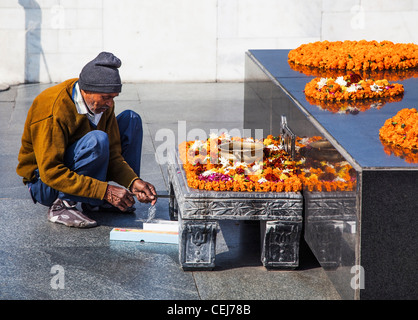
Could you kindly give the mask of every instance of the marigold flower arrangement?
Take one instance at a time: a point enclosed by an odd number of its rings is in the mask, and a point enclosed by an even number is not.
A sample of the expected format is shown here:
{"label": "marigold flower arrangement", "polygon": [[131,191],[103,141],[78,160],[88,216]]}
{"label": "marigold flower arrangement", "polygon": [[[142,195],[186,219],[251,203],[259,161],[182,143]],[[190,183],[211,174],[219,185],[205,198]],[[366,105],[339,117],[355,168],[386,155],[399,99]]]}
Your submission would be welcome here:
{"label": "marigold flower arrangement", "polygon": [[288,55],[289,62],[299,65],[311,66],[316,68],[350,70],[400,70],[418,67],[418,45],[411,43],[405,44],[388,41],[384,41],[380,42],[363,40],[359,41],[346,41],[319,41],[302,45],[295,49],[290,51]]}
{"label": "marigold flower arrangement", "polygon": [[379,135],[381,140],[385,143],[391,145],[414,152],[418,152],[418,114],[415,108],[407,109],[409,108],[404,108],[398,112],[395,116],[386,120],[384,124],[379,131]]}
{"label": "marigold flower arrangement", "polygon": [[391,97],[400,95],[404,93],[404,88],[402,84],[394,83],[390,83],[385,79],[376,81],[369,79],[364,80],[357,74],[349,74],[351,75],[340,76],[336,78],[315,78],[305,85],[305,95],[314,99],[322,101],[330,101],[353,100],[379,98]]}
{"label": "marigold flower arrangement", "polygon": [[218,145],[226,141],[255,141],[251,138],[247,139],[235,137],[229,137],[226,133],[219,136],[212,136],[205,140],[188,141],[181,144],[179,150],[180,156],[186,175],[188,186],[195,189],[219,191],[272,192],[295,192],[300,191],[304,188],[310,191],[351,191],[355,189],[356,183],[356,173],[346,160],[332,164],[326,161],[306,160],[301,151],[311,143],[323,139],[319,136],[301,138],[297,136],[296,143],[297,159],[291,161],[290,156],[281,147],[280,138],[270,135],[260,141],[263,145],[263,159],[249,164],[220,157]]}
{"label": "marigold flower arrangement", "polygon": [[220,156],[218,145],[226,141],[255,141],[251,138],[245,139],[246,138],[231,137],[226,134],[218,136],[212,135],[205,141],[198,140],[194,141],[187,141],[180,146],[180,155],[186,174],[187,184],[192,188],[205,190],[224,191],[265,192],[296,192],[302,190],[302,184],[296,173],[295,162],[291,160],[289,154],[286,153],[281,146],[280,139],[271,135],[259,142],[263,143],[263,156],[261,160],[248,163],[226,159]]}

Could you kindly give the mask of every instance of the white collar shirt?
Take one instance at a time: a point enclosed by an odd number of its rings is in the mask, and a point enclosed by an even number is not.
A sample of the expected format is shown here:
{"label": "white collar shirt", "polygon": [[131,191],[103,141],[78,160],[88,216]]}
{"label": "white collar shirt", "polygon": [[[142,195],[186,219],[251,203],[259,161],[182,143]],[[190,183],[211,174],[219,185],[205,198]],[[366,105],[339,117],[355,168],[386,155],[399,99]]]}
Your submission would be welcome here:
{"label": "white collar shirt", "polygon": [[78,82],[76,82],[74,87],[72,96],[78,113],[81,114],[86,114],[87,117],[91,123],[96,127],[100,120],[103,113],[95,114],[91,111],[85,103],[83,98],[79,87]]}

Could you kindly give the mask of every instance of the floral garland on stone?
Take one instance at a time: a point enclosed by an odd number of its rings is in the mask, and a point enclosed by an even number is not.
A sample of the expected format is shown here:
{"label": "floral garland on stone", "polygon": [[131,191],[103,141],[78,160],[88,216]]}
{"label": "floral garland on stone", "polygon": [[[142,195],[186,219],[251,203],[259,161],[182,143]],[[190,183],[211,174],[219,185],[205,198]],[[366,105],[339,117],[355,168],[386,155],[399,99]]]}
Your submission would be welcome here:
{"label": "floral garland on stone", "polygon": [[327,41],[320,41],[301,45],[288,53],[288,61],[294,64],[326,69],[357,70],[398,70],[414,68],[418,66],[418,45],[412,43],[406,44],[398,43],[394,43],[390,41],[381,41],[383,42],[360,40],[362,41],[345,41],[337,41],[333,42]]}
{"label": "floral garland on stone", "polygon": [[384,124],[379,131],[380,138],[384,143],[405,149],[411,151],[418,152],[418,114],[415,108],[410,109],[406,108],[401,110],[393,117],[386,120]]}
{"label": "floral garland on stone", "polygon": [[323,139],[321,136],[296,138],[296,161],[291,161],[289,155],[281,148],[280,138],[270,135],[260,141],[263,145],[263,161],[255,162],[248,164],[225,159],[220,156],[218,146],[226,141],[255,141],[251,138],[247,139],[231,137],[225,134],[218,136],[211,135],[205,142],[200,140],[183,142],[179,147],[179,153],[186,175],[188,186],[195,189],[219,191],[262,192],[295,192],[304,189],[311,191],[327,192],[338,191],[351,191],[356,189],[356,172],[346,160],[332,163],[328,161],[308,160],[304,157],[302,150],[309,148],[310,143]]}
{"label": "floral garland on stone", "polygon": [[375,80],[369,79],[363,80],[358,74],[349,74],[351,75],[340,76],[336,78],[316,78],[307,83],[304,91],[306,96],[317,100],[324,101],[358,100],[362,99],[381,98],[391,97],[403,94],[404,92],[404,88],[402,84],[394,83],[389,83],[386,79],[380,80]]}
{"label": "floral garland on stone", "polygon": [[235,137],[232,138],[225,134],[218,136],[212,135],[205,141],[198,140],[184,142],[180,147],[180,159],[182,160],[186,175],[187,182],[189,187],[203,190],[249,192],[296,192],[302,190],[302,184],[296,173],[295,161],[291,161],[290,156],[282,149],[279,138],[269,135],[266,139],[262,139],[263,147],[263,159],[252,163],[248,163],[230,160],[222,157],[217,146],[227,141],[255,141],[251,138],[246,139]]}

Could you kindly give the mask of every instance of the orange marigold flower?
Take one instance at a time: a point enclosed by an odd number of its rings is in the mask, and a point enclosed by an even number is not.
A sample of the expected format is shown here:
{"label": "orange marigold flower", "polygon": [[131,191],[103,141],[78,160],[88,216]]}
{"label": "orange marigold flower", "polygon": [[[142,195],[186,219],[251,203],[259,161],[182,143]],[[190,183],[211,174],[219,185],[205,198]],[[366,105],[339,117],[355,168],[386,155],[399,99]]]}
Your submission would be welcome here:
{"label": "orange marigold flower", "polygon": [[384,124],[379,131],[379,135],[381,140],[386,143],[390,145],[391,144],[398,147],[411,150],[418,151],[418,114],[415,108],[410,109],[406,108],[401,110],[393,117],[386,120]]}
{"label": "orange marigold flower", "polygon": [[342,42],[340,41],[331,42],[327,41],[319,41],[302,45],[295,49],[290,51],[288,57],[289,62],[296,64],[327,69],[370,70],[397,69],[395,70],[414,68],[418,66],[418,45],[411,43],[405,44],[388,41],[376,42],[378,41],[347,41]]}
{"label": "orange marigold flower", "polygon": [[385,79],[376,81],[369,79],[353,82],[353,78],[352,75],[346,75],[335,78],[323,78],[317,77],[306,84],[304,92],[307,97],[322,101],[332,101],[351,100],[375,98],[385,98],[400,95],[404,93],[404,88],[402,84],[394,83],[390,83]]}

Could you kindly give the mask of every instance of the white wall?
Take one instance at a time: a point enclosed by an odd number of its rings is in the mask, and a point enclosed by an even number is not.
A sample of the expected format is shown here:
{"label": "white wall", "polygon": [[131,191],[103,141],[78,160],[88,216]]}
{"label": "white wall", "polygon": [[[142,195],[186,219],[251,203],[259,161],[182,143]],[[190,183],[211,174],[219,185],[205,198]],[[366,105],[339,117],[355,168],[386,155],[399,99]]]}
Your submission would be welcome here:
{"label": "white wall", "polygon": [[112,51],[124,62],[121,71],[123,81],[131,82],[144,81],[244,81],[244,53],[250,49],[292,49],[303,43],[321,40],[390,40],[396,42],[418,42],[418,0],[189,0],[0,0],[0,83],[14,84],[25,82],[59,82],[71,77],[77,77],[82,67],[101,51]]}

